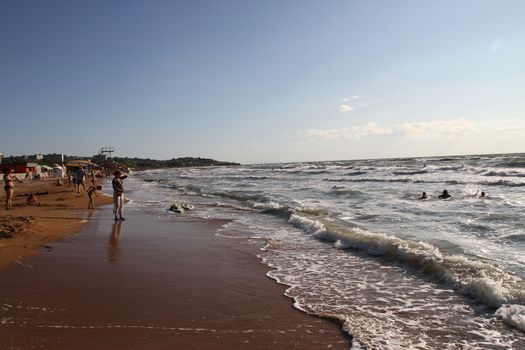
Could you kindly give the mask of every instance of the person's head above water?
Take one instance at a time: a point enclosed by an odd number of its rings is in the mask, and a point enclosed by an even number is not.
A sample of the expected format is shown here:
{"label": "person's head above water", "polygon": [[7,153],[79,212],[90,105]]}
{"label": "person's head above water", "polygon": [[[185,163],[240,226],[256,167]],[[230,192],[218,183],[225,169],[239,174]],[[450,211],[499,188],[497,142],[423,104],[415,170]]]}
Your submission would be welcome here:
{"label": "person's head above water", "polygon": [[443,199],[450,198],[451,196],[446,189],[444,189],[442,194],[438,196],[438,198]]}

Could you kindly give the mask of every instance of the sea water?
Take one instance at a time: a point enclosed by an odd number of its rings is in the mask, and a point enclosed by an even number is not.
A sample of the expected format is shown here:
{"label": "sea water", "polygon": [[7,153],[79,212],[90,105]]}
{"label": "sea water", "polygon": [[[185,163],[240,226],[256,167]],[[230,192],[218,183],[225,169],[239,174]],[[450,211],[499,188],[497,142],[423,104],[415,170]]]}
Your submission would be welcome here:
{"label": "sea water", "polygon": [[[261,250],[262,261],[273,269],[267,275],[289,287],[285,293],[295,300],[295,307],[308,313],[340,320],[344,328],[353,338],[353,348],[380,349],[525,349],[525,154],[364,160],[253,165],[159,170],[134,173],[128,184],[141,193],[129,204],[130,209],[151,211],[169,215],[167,209],[174,202],[190,202],[196,209],[178,215],[185,215],[232,220],[218,234],[228,238],[244,238],[248,241],[265,242]],[[437,198],[445,188],[453,197],[446,200]],[[428,199],[419,200],[423,191],[428,195]],[[479,196],[482,190],[488,195],[484,198]]]}

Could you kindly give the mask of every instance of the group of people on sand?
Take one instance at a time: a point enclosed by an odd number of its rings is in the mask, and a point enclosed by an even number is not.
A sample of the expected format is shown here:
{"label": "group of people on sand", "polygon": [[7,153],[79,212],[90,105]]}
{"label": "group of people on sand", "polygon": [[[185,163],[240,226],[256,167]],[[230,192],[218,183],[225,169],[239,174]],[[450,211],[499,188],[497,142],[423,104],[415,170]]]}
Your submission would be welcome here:
{"label": "group of people on sand", "polygon": [[[114,219],[117,221],[122,221],[126,219],[123,216],[124,194],[124,188],[122,180],[126,179],[128,177],[117,169],[112,180],[113,196],[113,207]],[[95,209],[94,198],[100,196],[98,191],[102,190],[102,186],[96,184],[94,173],[92,172],[91,185],[86,191],[85,185],[86,172],[82,169],[78,169],[73,176],[73,182],[76,187],[78,193],[80,193],[80,186],[83,186],[83,193],[86,193],[88,197],[88,209]],[[6,210],[13,210],[12,202],[14,195],[14,182],[16,181],[21,182],[14,174],[13,169],[6,169],[3,173],[3,177],[5,196],[5,206]],[[29,194],[26,200],[27,205],[41,205],[34,194]]]}
{"label": "group of people on sand", "polygon": [[[117,221],[124,221],[123,213],[124,197],[124,188],[122,180],[126,179],[128,177],[117,169],[112,180],[113,196],[113,200],[114,208],[113,206],[114,219]],[[77,193],[80,193],[80,186],[83,186],[85,192],[88,198],[88,209],[95,209],[94,197],[99,197],[100,191],[102,190],[102,186],[96,184],[94,173],[92,173],[91,182],[91,186],[85,191],[85,173],[83,169],[79,169],[75,174],[74,179],[75,185],[77,188]]]}
{"label": "group of people on sand", "polygon": [[[113,203],[114,205],[113,210],[115,221],[124,221],[123,213],[124,197],[124,189],[122,180],[126,179],[128,177],[117,169],[112,180],[113,196]],[[75,174],[74,180],[77,187],[77,193],[80,193],[80,186],[83,186],[85,192],[88,197],[88,209],[95,209],[94,201],[94,197],[99,197],[99,193],[102,189],[102,186],[96,184],[94,173],[92,173],[91,185],[86,191],[84,186],[85,178],[85,172],[80,168]]]}
{"label": "group of people on sand", "polygon": [[[453,197],[449,194],[448,190],[444,189],[446,190],[443,190],[442,194],[437,196],[438,199],[448,199]],[[422,192],[422,195],[418,198],[421,200],[427,199],[429,198],[426,193],[427,192]],[[487,196],[485,192],[481,191],[481,193],[480,193],[479,198],[487,198]],[[474,197],[478,197],[478,194],[480,191],[478,190],[474,196]]]}

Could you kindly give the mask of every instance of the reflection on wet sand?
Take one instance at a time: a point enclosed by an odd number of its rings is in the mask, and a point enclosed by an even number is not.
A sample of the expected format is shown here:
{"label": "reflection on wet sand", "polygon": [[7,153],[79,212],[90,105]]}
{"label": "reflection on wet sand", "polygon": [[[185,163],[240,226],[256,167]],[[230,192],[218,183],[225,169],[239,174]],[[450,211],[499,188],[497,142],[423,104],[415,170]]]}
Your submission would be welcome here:
{"label": "reflection on wet sand", "polygon": [[108,257],[111,262],[117,262],[120,254],[119,243],[121,228],[121,221],[116,221],[112,226],[112,228],[109,243],[109,252]]}

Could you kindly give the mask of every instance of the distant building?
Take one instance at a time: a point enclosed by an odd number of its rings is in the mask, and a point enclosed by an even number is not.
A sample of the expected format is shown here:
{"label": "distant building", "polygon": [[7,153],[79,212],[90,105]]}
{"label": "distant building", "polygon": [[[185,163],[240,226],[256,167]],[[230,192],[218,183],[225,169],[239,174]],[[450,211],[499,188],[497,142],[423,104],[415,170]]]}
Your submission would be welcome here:
{"label": "distant building", "polygon": [[39,165],[35,163],[17,162],[9,164],[0,164],[0,171],[2,172],[7,169],[13,169],[14,173],[20,174],[21,173],[25,174],[26,173],[37,173],[39,170]]}

